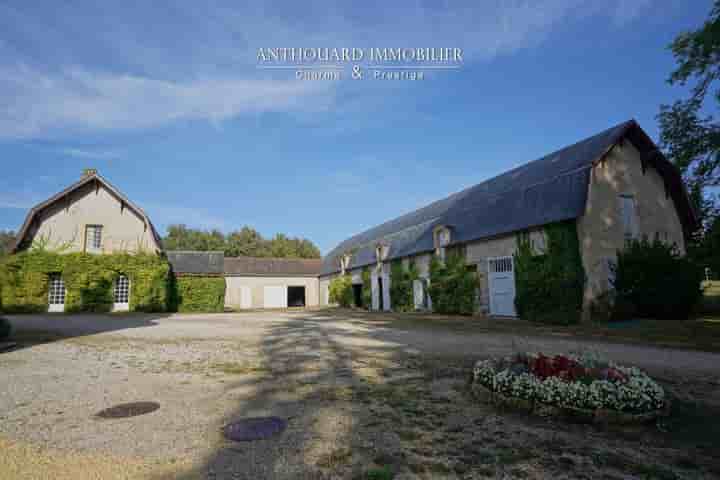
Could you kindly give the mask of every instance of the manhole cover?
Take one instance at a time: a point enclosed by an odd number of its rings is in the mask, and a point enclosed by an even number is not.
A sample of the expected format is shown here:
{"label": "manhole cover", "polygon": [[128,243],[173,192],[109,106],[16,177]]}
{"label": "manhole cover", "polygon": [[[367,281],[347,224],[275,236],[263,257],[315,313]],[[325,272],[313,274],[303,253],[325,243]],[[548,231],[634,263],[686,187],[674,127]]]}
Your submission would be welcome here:
{"label": "manhole cover", "polygon": [[132,403],[119,404],[101,411],[97,414],[98,417],[108,419],[132,417],[150,413],[160,408],[160,404],[156,402],[134,402]]}
{"label": "manhole cover", "polygon": [[287,422],[283,419],[278,417],[256,417],[245,419],[229,424],[224,428],[223,432],[226,438],[236,441],[250,441],[268,438],[285,430],[287,426]]}

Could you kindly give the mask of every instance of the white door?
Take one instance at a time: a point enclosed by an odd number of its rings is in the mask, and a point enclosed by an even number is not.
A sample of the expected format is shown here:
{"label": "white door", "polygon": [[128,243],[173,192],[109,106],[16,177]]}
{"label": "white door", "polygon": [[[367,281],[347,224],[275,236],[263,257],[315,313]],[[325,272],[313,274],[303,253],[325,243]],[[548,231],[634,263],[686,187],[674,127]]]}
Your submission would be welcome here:
{"label": "white door", "polygon": [[490,312],[492,315],[505,316],[516,316],[514,301],[515,299],[515,283],[513,263],[513,259],[510,255],[505,257],[488,258],[489,298],[490,296]]}
{"label": "white door", "polygon": [[240,287],[240,309],[248,309],[252,308],[251,290],[249,286],[244,285]]}
{"label": "white door", "polygon": [[372,310],[379,310],[379,291],[378,284],[379,286],[378,278],[378,274],[375,268],[371,273],[371,288],[372,306]]}
{"label": "white door", "polygon": [[287,308],[287,292],[286,287],[282,286],[264,286],[264,308]]}
{"label": "white door", "polygon": [[48,302],[48,312],[64,312],[65,300],[65,293],[66,295],[64,281],[59,274],[54,274],[49,277]]}
{"label": "white door", "polygon": [[425,296],[424,279],[417,279],[413,281],[413,286],[414,306],[415,310],[424,310],[426,307],[425,300]]}
{"label": "white door", "polygon": [[130,284],[128,276],[120,275],[115,280],[113,291],[114,296],[113,311],[129,311]]}

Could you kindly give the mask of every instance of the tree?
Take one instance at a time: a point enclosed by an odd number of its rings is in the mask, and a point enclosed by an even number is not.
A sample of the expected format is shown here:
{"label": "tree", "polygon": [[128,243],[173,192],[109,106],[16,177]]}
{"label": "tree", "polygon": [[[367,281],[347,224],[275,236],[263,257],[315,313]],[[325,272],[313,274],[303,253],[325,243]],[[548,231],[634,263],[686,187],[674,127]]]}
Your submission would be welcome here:
{"label": "tree", "polygon": [[217,229],[209,231],[189,228],[184,225],[170,225],[167,230],[167,234],[163,241],[166,250],[204,250],[223,251],[226,256],[244,256],[294,258],[320,258],[320,250],[310,241],[303,238],[290,238],[281,233],[276,234],[271,240],[266,239],[254,229],[248,226],[243,227],[226,235]]}
{"label": "tree", "polygon": [[15,232],[7,230],[9,231],[0,230],[0,256],[4,255],[9,254],[12,247],[15,241]]}
{"label": "tree", "polygon": [[680,169],[692,189],[695,184],[700,188],[720,185],[720,124],[713,117],[702,112],[707,94],[711,94],[717,107],[720,102],[720,90],[715,82],[720,78],[720,0],[716,0],[708,20],[697,30],[682,33],[675,38],[670,47],[677,64],[676,70],[672,72],[668,80],[671,85],[685,85],[691,80],[695,82],[691,90],[690,98],[676,101],[673,105],[661,105],[658,117],[661,131],[660,144],[668,156]]}

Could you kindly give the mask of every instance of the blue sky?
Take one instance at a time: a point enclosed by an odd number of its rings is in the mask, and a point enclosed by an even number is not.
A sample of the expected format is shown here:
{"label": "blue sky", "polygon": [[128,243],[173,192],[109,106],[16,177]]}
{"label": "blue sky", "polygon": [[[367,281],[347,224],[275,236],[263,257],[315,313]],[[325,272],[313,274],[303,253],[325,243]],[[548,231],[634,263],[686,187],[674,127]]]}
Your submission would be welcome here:
{"label": "blue sky", "polygon": [[[229,231],[249,224],[268,236],[278,232],[311,238],[325,253],[344,238],[633,117],[656,140],[658,107],[683,96],[684,90],[664,82],[675,63],[666,47],[679,32],[697,27],[708,16],[711,1],[615,0],[466,1],[464,2],[312,2],[257,3],[238,2],[122,2],[122,7],[98,7],[98,2],[72,2],[67,5],[36,6],[21,1],[0,3],[0,158],[4,167],[0,183],[0,228],[18,229],[28,208],[76,180],[84,167],[94,167],[147,211],[162,232],[171,223]],[[457,71],[429,72],[423,81],[296,81],[294,72],[257,69],[257,49],[272,47],[462,47],[465,61]]]}

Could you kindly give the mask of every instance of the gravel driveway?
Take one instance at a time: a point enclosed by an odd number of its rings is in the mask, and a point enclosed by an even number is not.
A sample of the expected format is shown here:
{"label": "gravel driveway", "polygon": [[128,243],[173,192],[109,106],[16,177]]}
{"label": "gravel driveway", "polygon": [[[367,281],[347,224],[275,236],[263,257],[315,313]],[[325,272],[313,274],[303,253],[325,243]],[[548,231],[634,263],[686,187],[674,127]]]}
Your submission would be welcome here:
{"label": "gravel driveway", "polygon": [[[0,354],[0,371],[5,383],[0,395],[0,465],[19,478],[42,478],[52,472],[53,478],[80,478],[92,471],[99,478],[167,478],[323,478],[318,466],[338,461],[337,446],[359,442],[359,448],[392,450],[400,440],[387,437],[370,438],[360,425],[378,413],[342,396],[359,385],[406,382],[419,374],[412,363],[429,356],[471,359],[520,349],[561,351],[594,350],[620,362],[636,364],[661,374],[677,369],[691,371],[720,385],[720,355],[707,353],[614,344],[581,343],[565,338],[520,338],[502,334],[461,334],[422,327],[397,329],[377,315],[318,311],[301,313],[271,312],[206,315],[41,315],[8,317],[28,342],[16,350]],[[221,428],[232,419],[274,414],[291,420],[281,441],[270,440],[238,445],[222,439]],[[158,401],[160,409],[149,414],[123,419],[102,420],[95,413],[114,405],[134,401]]]}

